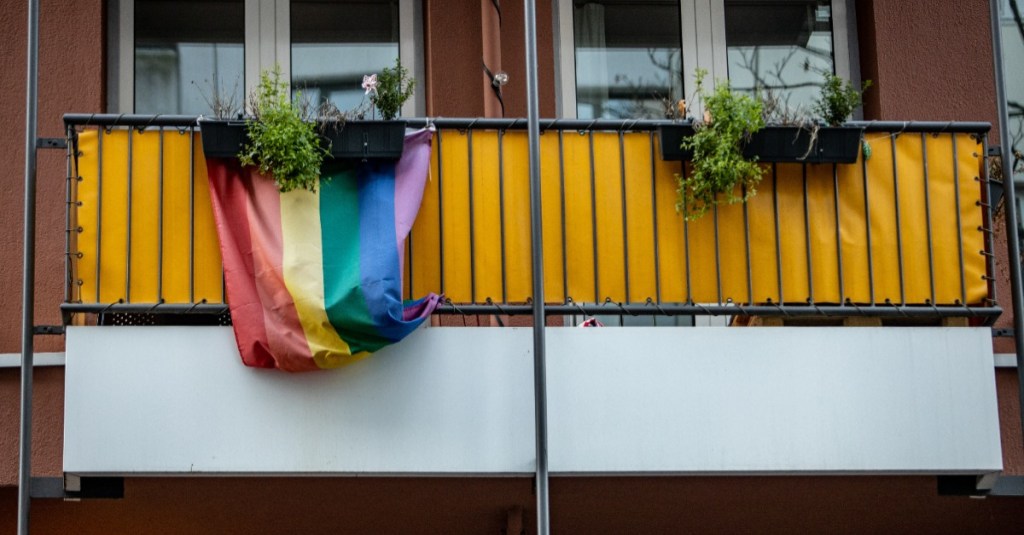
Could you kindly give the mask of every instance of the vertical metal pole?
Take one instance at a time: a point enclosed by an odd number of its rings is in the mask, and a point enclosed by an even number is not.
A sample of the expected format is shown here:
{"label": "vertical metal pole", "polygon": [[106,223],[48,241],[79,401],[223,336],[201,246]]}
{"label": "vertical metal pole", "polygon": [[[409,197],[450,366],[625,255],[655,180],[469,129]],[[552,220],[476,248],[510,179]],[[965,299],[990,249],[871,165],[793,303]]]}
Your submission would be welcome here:
{"label": "vertical metal pole", "polygon": [[541,177],[539,133],[539,105],[538,100],[536,18],[535,0],[524,0],[526,55],[528,140],[529,152],[532,262],[534,379],[536,442],[536,485],[538,535],[550,534],[549,517],[547,437],[545,328],[546,322],[544,303],[541,193],[540,182]]}
{"label": "vertical metal pole", "polygon": [[[1004,186],[1006,227],[1012,302],[1014,316],[1015,344],[1018,378],[1019,401],[1024,407],[1024,297],[1021,286],[1021,271],[1015,193],[1012,171],[1010,161],[1012,154],[1010,147],[1008,124],[1009,119],[1005,97],[1001,41],[1001,31],[999,20],[997,0],[991,0],[990,6],[996,93]],[[1024,411],[1021,411],[1022,424],[1024,424]]]}
{"label": "vertical metal pole", "polygon": [[39,0],[29,0],[27,31],[28,35],[26,83],[27,87],[26,108],[23,248],[23,299],[21,372],[19,476],[18,499],[18,533],[24,535],[29,533],[31,458],[33,379],[34,276],[35,262],[36,149],[37,128],[38,36]]}

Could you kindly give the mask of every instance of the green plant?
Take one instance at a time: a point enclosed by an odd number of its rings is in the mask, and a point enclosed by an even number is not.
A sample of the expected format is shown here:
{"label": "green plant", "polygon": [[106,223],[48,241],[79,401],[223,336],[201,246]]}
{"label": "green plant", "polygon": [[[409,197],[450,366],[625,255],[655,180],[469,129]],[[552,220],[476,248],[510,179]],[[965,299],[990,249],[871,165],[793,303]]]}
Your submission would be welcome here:
{"label": "green plant", "polygon": [[383,119],[392,120],[399,116],[401,107],[413,94],[415,86],[415,80],[410,79],[406,68],[401,65],[400,60],[396,58],[394,68],[386,68],[382,70],[376,82],[371,100],[381,113]]}
{"label": "green plant", "polygon": [[248,140],[238,156],[242,166],[257,166],[260,172],[272,176],[280,191],[285,192],[298,188],[315,191],[319,181],[321,165],[324,157],[329,151],[321,145],[315,123],[304,116],[301,95],[297,94],[294,100],[290,98],[288,85],[282,80],[279,66],[271,70],[262,72],[259,85],[249,99],[248,106],[251,117],[247,122]]}
{"label": "green plant", "polygon": [[[750,96],[732,91],[727,81],[719,81],[711,93],[707,94],[704,86],[705,70],[699,68],[696,72],[696,96],[704,105],[705,121],[696,125],[694,135],[682,141],[682,148],[693,151],[692,173],[688,176],[677,175],[678,196],[677,211],[682,212],[687,220],[694,220],[704,215],[711,206],[723,203],[732,203],[745,201],[756,193],[756,186],[762,177],[762,170],[755,159],[745,159],[742,152],[743,143],[755,132],[764,127],[760,102]],[[743,195],[737,195],[736,188],[742,188]]]}
{"label": "green plant", "polygon": [[867,90],[872,84],[871,80],[866,80],[859,91],[849,80],[844,81],[841,77],[830,73],[825,73],[825,82],[822,86],[821,93],[813,108],[814,112],[830,126],[838,126],[847,120],[856,108],[862,104],[862,92]]}

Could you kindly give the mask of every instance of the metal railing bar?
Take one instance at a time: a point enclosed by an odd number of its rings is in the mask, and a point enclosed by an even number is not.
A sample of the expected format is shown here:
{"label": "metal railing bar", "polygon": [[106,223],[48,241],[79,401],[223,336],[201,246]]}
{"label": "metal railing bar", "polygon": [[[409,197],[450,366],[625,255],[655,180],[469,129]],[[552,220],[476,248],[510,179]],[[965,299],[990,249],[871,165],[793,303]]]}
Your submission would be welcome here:
{"label": "metal railing bar", "polygon": [[561,235],[561,252],[562,272],[563,294],[563,301],[569,301],[568,275],[567,270],[568,263],[567,256],[566,210],[566,201],[564,151],[564,142],[563,135],[564,131],[560,130],[558,132],[559,156],[559,176],[561,209],[560,213]]}
{"label": "metal railing bar", "polygon": [[437,174],[438,188],[438,225],[439,249],[440,253],[438,257],[440,288],[440,295],[446,295],[445,272],[444,222],[444,212],[443,167],[442,132],[439,128],[436,133],[437,139],[437,154],[438,170]]}
{"label": "metal railing bar", "polygon": [[130,288],[131,290],[131,258],[132,222],[133,172],[133,128],[127,128],[127,207],[126,230],[126,262],[125,301],[131,303]]}
{"label": "metal railing bar", "polygon": [[[77,150],[73,145],[71,137],[72,126],[65,126],[65,138],[67,142],[66,153],[66,191],[65,204],[66,208],[65,221],[65,271],[64,302],[69,302],[71,298],[74,275],[73,264],[71,258],[71,234],[74,228],[72,225],[72,196],[72,158],[71,160],[72,149]],[[77,206],[74,211],[77,213]],[[75,171],[77,175],[77,169]]]}
{"label": "metal railing bar", "polygon": [[[684,266],[686,287],[686,303],[693,303],[690,248],[688,212],[687,191],[685,187],[681,187],[680,191],[681,201],[683,209]],[[681,174],[685,183],[686,175],[686,162],[680,162]]]}
{"label": "metal railing bar", "polygon": [[96,249],[95,272],[95,284],[96,302],[101,301],[100,295],[101,279],[102,212],[103,184],[103,141],[105,130],[99,129],[97,135],[97,195],[96,218]]}
{"label": "metal railing bar", "polygon": [[869,197],[869,183],[867,169],[867,157],[862,154],[861,161],[864,198],[865,220],[866,242],[867,255],[866,253],[868,279],[869,301],[872,306],[876,305],[873,264],[871,230],[871,217]]}
{"label": "metal railing bar", "polygon": [[[985,233],[987,246],[987,251],[995,251],[993,226],[994,224],[992,201],[990,198],[990,190],[987,186],[990,180],[987,167],[983,165],[978,178],[982,188],[983,195],[989,206],[983,207],[983,213],[984,221],[981,230]],[[995,275],[993,263],[986,258],[985,264],[986,268],[986,279],[988,282],[989,297],[993,303],[997,302],[997,288],[995,282]],[[981,139],[983,154],[987,154],[988,146],[988,138],[986,134]]]}
{"label": "metal railing bar", "polygon": [[476,288],[476,276],[475,269],[476,265],[475,244],[475,220],[474,216],[475,210],[474,195],[474,169],[473,146],[473,129],[467,130],[467,136],[468,182],[469,229],[470,235],[469,243],[470,255],[470,263],[471,301],[475,302],[477,293]]}
{"label": "metal railing bar", "polygon": [[899,134],[893,133],[890,137],[891,152],[893,175],[895,218],[895,225],[897,241],[897,249],[898,267],[900,286],[900,305],[906,305],[904,266],[902,242],[902,234],[901,223],[897,159],[896,154],[896,136]]}
{"label": "metal railing bar", "polygon": [[960,182],[959,169],[959,161],[957,145],[957,137],[956,133],[951,133],[953,166],[955,208],[957,231],[958,248],[959,276],[961,298],[960,302],[965,304],[967,301],[966,292],[965,271],[963,249],[963,234],[961,214]]}
{"label": "metal railing bar", "polygon": [[928,164],[927,141],[927,133],[920,133],[922,151],[923,177],[926,229],[926,235],[928,251],[929,280],[930,284],[930,303],[936,303],[936,290],[934,268],[934,260],[932,230],[932,222],[930,214],[929,168]]}
{"label": "metal railing bar", "polygon": [[772,174],[773,178],[772,189],[773,215],[774,232],[776,255],[777,281],[779,304],[785,303],[783,288],[783,277],[782,254],[778,200],[778,184],[777,163],[772,163]]}
{"label": "metal railing bar", "polygon": [[812,246],[808,198],[807,164],[801,164],[802,176],[803,198],[803,209],[805,237],[805,253],[807,273],[808,295],[809,303],[814,304],[815,300],[813,278]]}
{"label": "metal railing bar", "polygon": [[629,249],[628,228],[628,212],[626,195],[627,195],[626,181],[625,158],[624,135],[622,131],[618,131],[618,138],[619,157],[620,167],[621,210],[623,249],[624,250],[623,259],[625,290],[625,301],[631,302],[629,261],[630,257]]}
{"label": "metal railing bar", "polygon": [[838,167],[837,163],[833,165],[832,171],[833,177],[834,213],[835,217],[836,235],[837,258],[839,298],[838,301],[841,305],[846,302],[845,295],[842,247],[842,229],[840,213]]}
{"label": "metal railing bar", "polygon": [[657,209],[655,149],[654,132],[649,132],[649,143],[651,163],[651,205],[653,237],[654,267],[655,287],[656,291],[655,296],[657,304],[662,301],[660,279],[660,259]]}
{"label": "metal railing bar", "polygon": [[498,161],[499,183],[499,212],[500,222],[499,226],[500,238],[500,251],[502,282],[502,301],[508,302],[507,279],[507,258],[506,241],[505,192],[504,167],[504,140],[505,130],[498,130]]}
{"label": "metal railing bar", "polygon": [[189,298],[190,302],[195,302],[195,195],[195,148],[194,144],[195,140],[195,127],[189,126],[189,189],[188,193],[189,197]]}
{"label": "metal railing bar", "polygon": [[717,301],[718,305],[723,303],[723,295],[721,275],[721,252],[719,234],[719,214],[718,205],[714,204],[712,207],[713,219],[715,263]]}
{"label": "metal railing bar", "polygon": [[158,131],[158,205],[157,216],[158,220],[157,231],[157,246],[158,250],[157,269],[157,298],[158,302],[163,302],[163,256],[164,242],[163,238],[164,212],[164,131],[163,127],[159,127]]}
{"label": "metal railing bar", "polygon": [[[752,278],[752,266],[751,255],[750,232],[748,204],[744,201],[743,206],[744,237],[745,241],[745,255],[746,263],[748,299],[746,303],[753,305],[755,300],[753,291]],[[746,198],[746,187],[742,186],[742,193]]]}
{"label": "metal railing bar", "polygon": [[[739,315],[801,317],[862,317],[934,319],[948,317],[997,317],[1003,310],[999,307],[931,306],[932,305],[912,306],[887,305],[869,306],[835,305],[810,305],[674,304],[662,304],[657,307],[652,307],[645,303],[628,304],[622,303],[580,304],[576,303],[546,304],[544,308],[546,315],[599,315],[666,316],[689,315],[733,316]],[[442,304],[435,310],[436,314],[493,315],[532,315],[532,304],[508,304],[499,306],[495,304]]]}
{"label": "metal railing bar", "polygon": [[594,142],[593,131],[587,132],[588,137],[591,205],[591,219],[593,232],[592,241],[592,263],[594,278],[594,301],[601,301],[600,286],[600,279],[598,265],[599,254],[596,197],[595,161]]}

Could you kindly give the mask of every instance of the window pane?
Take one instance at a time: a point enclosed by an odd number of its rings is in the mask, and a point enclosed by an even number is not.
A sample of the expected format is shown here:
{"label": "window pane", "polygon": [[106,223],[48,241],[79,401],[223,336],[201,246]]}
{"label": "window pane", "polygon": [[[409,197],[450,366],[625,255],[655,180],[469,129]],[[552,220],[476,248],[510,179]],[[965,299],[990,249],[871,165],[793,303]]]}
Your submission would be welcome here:
{"label": "window pane", "polygon": [[363,102],[362,77],[393,65],[399,54],[398,0],[292,0],[291,5],[291,66],[292,86],[314,102],[330,99],[341,110],[352,110]]}
{"label": "window pane", "polygon": [[203,1],[193,0],[135,0],[134,30],[135,112],[149,114],[215,114],[214,105],[218,102],[237,112],[242,106],[244,91],[244,2],[240,0]]}
{"label": "window pane", "polygon": [[818,97],[824,73],[834,73],[831,1],[810,0],[726,0],[725,7],[727,50],[730,83],[734,89],[753,92],[756,87],[773,94],[790,113],[808,112],[811,105]]}
{"label": "window pane", "polygon": [[664,1],[656,0],[625,1],[621,0],[599,0],[574,3],[574,24],[577,106],[577,118],[661,118],[666,116],[665,110],[674,109],[674,101],[683,98],[679,2],[675,0]]}
{"label": "window pane", "polygon": [[1024,152],[1024,70],[1020,69],[1020,65],[1024,64],[1024,1],[1020,0],[1011,3],[1011,0],[1004,0],[1001,15],[1001,28],[1005,91],[1009,118],[1008,125],[1008,133],[1014,155],[1012,163],[1015,181],[1024,183],[1024,157],[1017,157]]}

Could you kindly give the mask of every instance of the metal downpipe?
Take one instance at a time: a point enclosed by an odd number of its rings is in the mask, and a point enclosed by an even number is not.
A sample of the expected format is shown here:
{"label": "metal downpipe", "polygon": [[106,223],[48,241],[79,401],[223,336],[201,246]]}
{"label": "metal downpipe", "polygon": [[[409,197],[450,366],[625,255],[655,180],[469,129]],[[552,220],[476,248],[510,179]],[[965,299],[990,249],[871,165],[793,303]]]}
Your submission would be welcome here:
{"label": "metal downpipe", "polygon": [[531,239],[532,258],[534,386],[536,450],[537,463],[535,477],[538,535],[550,534],[549,519],[547,433],[546,370],[545,339],[546,320],[544,302],[541,192],[540,173],[539,116],[537,65],[536,13],[535,0],[524,0],[526,61],[527,119],[530,179]]}
{"label": "metal downpipe", "polygon": [[36,164],[38,56],[38,34],[39,0],[28,0],[28,39],[26,83],[27,87],[26,108],[23,248],[23,305],[22,328],[21,389],[20,405],[21,409],[20,430],[18,505],[18,533],[24,535],[29,534],[29,526],[32,438],[33,361],[34,353],[33,338],[34,316],[35,223],[36,179]]}

